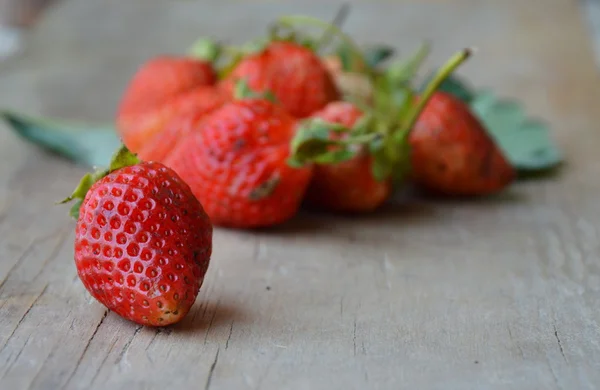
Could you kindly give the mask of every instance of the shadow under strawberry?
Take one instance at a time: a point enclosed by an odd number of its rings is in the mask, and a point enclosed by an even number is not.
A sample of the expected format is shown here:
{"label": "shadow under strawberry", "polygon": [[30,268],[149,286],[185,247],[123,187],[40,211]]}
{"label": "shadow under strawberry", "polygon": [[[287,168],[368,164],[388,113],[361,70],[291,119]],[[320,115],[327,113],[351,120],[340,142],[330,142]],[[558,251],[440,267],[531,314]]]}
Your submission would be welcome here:
{"label": "shadow under strawberry", "polygon": [[206,333],[224,328],[230,328],[240,323],[244,323],[248,321],[251,314],[246,310],[244,310],[241,304],[235,304],[231,302],[225,302],[222,300],[210,300],[204,301],[200,298],[190,312],[183,320],[167,328],[172,331],[181,334],[201,332]]}
{"label": "shadow under strawberry", "polygon": [[557,177],[561,174],[566,167],[566,163],[563,162],[559,164],[546,169],[534,170],[519,170],[517,173],[517,177],[519,181],[524,181],[543,180]]}
{"label": "shadow under strawberry", "polygon": [[[250,234],[260,234],[277,236],[296,235],[305,233],[310,234],[323,234],[323,232],[328,230],[328,218],[320,213],[315,213],[305,210],[299,210],[294,217],[280,224],[271,226],[255,228],[250,230]],[[228,230],[244,232],[233,228]],[[219,227],[218,229],[228,229]]]}
{"label": "shadow under strawberry", "polygon": [[487,206],[498,204],[513,204],[527,202],[528,197],[525,193],[512,189],[506,190],[500,193],[484,196],[464,196],[460,197],[456,196],[451,197],[445,196],[435,192],[429,191],[425,189],[419,189],[419,197],[431,204],[436,204],[441,206],[446,205],[459,205],[463,204]]}
{"label": "shadow under strawberry", "polygon": [[340,229],[345,230],[349,227],[360,232],[360,226],[376,224],[387,224],[395,226],[408,226],[421,223],[428,220],[435,219],[435,206],[413,199],[400,200],[396,199],[391,199],[370,213],[344,213],[313,209],[305,205],[294,218],[281,225],[255,230],[255,233],[280,236],[294,236],[308,234],[334,238],[339,236]]}

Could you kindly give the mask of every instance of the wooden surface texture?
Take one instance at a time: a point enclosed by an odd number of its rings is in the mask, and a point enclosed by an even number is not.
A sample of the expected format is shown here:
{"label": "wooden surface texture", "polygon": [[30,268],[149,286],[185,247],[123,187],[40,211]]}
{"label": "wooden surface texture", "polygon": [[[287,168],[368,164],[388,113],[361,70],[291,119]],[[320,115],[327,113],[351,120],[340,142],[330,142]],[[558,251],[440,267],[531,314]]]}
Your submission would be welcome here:
{"label": "wooden surface texture", "polygon": [[[139,327],[118,317],[90,298],[77,277],[73,261],[74,223],[67,217],[67,208],[52,205],[68,194],[85,170],[27,144],[0,125],[0,389],[322,389],[591,390],[600,388],[600,132],[600,82],[586,28],[576,1],[558,0],[356,2],[345,27],[363,43],[383,41],[394,44],[403,52],[413,51],[422,38],[435,43],[430,63],[438,63],[464,45],[479,47],[477,54],[462,70],[477,86],[494,88],[502,95],[521,99],[530,113],[548,120],[569,162],[558,178],[520,183],[500,197],[478,202],[402,199],[371,216],[355,219],[304,213],[278,230],[253,232],[216,229],[214,239],[214,255],[205,283],[190,315],[180,325],[161,330]],[[111,120],[124,84],[142,61],[158,52],[180,52],[199,35],[209,34],[238,42],[263,30],[263,22],[283,13],[307,13],[329,19],[340,3],[302,2],[235,2],[235,8],[214,2],[140,0],[66,0],[53,9],[29,37],[25,52],[0,66],[0,105],[36,114],[90,121]]]}

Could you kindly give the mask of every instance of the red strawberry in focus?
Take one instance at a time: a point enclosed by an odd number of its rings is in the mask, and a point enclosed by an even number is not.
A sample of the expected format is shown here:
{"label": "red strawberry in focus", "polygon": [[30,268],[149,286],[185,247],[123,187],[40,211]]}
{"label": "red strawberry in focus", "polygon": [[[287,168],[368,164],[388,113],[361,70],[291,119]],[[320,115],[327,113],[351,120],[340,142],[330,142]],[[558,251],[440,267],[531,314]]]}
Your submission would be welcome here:
{"label": "red strawberry in focus", "polygon": [[108,308],[126,319],[143,325],[162,326],[176,323],[185,317],[194,303],[208,268],[212,251],[212,225],[202,206],[192,193],[189,187],[173,170],[157,162],[121,163],[132,158],[127,149],[122,149],[116,158],[111,172],[96,177],[87,175],[69,201],[75,197],[83,198],[80,208],[77,204],[72,210],[78,215],[75,242],[75,263],[79,277],[90,294]]}
{"label": "red strawberry in focus", "polygon": [[[351,159],[333,164],[315,164],[313,177],[306,195],[306,203],[312,207],[338,212],[364,212],[371,211],[377,208],[389,198],[392,190],[391,180],[377,180],[373,175],[372,167],[373,159],[364,149]],[[342,125],[349,128],[353,127],[363,114],[352,102],[331,102],[322,110],[315,113],[313,117],[322,119],[328,122]],[[336,133],[332,133],[333,138]]]}
{"label": "red strawberry in focus", "polygon": [[412,176],[414,181],[425,188],[448,195],[463,195],[467,196],[488,195],[499,191],[511,183],[516,177],[516,173],[481,123],[471,112],[467,105],[452,95],[444,92],[436,92],[427,103],[410,135]]}
{"label": "red strawberry in focus", "polygon": [[[212,87],[216,81],[216,75],[211,64],[206,61],[187,57],[159,56],[148,61],[136,72],[123,94],[117,113],[117,127],[121,137],[130,150],[139,154],[144,159],[161,160],[153,155],[152,146],[149,150],[144,150],[145,145],[153,142],[155,137],[160,135],[170,121],[182,115],[194,112],[202,112],[206,113],[219,106],[225,101],[226,97],[219,89]],[[164,151],[159,150],[159,156]]]}
{"label": "red strawberry in focus", "polygon": [[180,143],[178,148],[171,154],[166,164],[171,167],[188,183],[215,225],[239,228],[249,228],[270,226],[286,221],[296,214],[312,173],[310,168],[295,169],[286,164],[289,154],[289,143],[295,133],[296,121],[282,107],[262,98],[244,98],[229,102],[205,118],[199,131],[190,132]]}
{"label": "red strawberry in focus", "polygon": [[303,118],[322,108],[328,103],[338,99],[339,93],[334,81],[320,58],[311,50],[293,42],[273,41],[265,49],[257,53],[251,54],[242,59],[223,82],[223,88],[232,93],[236,83],[241,80],[246,80],[253,91],[260,92],[272,92],[280,103],[295,117]]}

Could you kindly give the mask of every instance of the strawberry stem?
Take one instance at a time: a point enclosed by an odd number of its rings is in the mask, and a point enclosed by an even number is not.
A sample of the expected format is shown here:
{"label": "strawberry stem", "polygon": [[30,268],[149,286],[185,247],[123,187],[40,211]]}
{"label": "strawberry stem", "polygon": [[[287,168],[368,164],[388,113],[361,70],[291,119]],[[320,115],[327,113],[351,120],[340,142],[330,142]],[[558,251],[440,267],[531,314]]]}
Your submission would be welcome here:
{"label": "strawberry stem", "polygon": [[414,105],[410,111],[409,111],[401,129],[401,133],[407,135],[416,122],[420,114],[423,110],[430,99],[445,79],[449,77],[452,72],[460,65],[471,56],[473,50],[466,48],[452,56],[438,71],[427,85],[417,104]]}
{"label": "strawberry stem", "polygon": [[338,10],[330,25],[315,44],[317,48],[321,49],[327,45],[331,39],[334,34],[332,27],[340,29],[341,25],[345,22],[351,6],[347,3],[343,3]]}

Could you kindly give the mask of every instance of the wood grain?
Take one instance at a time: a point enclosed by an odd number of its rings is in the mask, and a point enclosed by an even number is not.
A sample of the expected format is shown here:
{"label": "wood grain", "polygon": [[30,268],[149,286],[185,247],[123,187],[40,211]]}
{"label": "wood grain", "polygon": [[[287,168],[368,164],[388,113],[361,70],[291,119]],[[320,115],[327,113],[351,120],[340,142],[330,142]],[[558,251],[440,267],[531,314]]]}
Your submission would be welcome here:
{"label": "wood grain", "polygon": [[[73,264],[73,226],[65,208],[52,205],[70,191],[84,170],[23,142],[2,126],[0,132],[0,389],[149,389],[169,388],[212,389],[596,389],[600,387],[600,229],[598,137],[600,82],[590,44],[576,0],[489,1],[459,0],[442,2],[356,2],[345,27],[363,43],[386,41],[407,52],[425,38],[436,43],[430,64],[437,63],[464,45],[477,46],[480,52],[462,69],[476,84],[522,100],[528,111],[549,121],[569,161],[559,178],[520,183],[500,197],[478,202],[457,202],[403,197],[372,216],[356,219],[304,213],[289,224],[270,231],[248,232],[216,229],[214,255],[206,282],[190,315],[180,325],[160,330],[139,327],[116,316],[91,299],[79,282]],[[34,32],[23,55],[0,67],[0,106],[60,117],[98,121],[111,119],[123,85],[141,61],[158,52],[180,52],[199,35],[208,34],[236,41],[261,32],[262,22],[282,13],[307,13],[326,18],[333,15],[339,3],[236,2],[235,13],[216,2],[167,2],[156,0],[63,1]]]}

